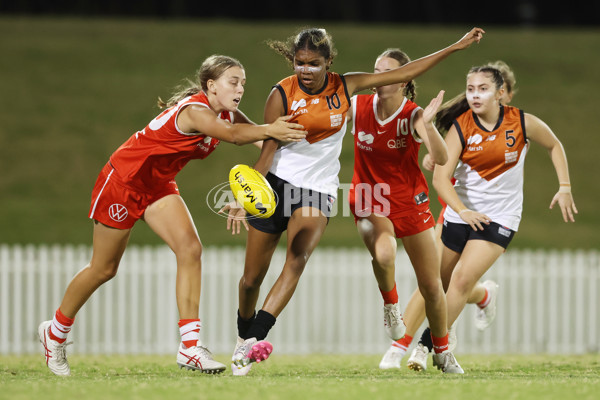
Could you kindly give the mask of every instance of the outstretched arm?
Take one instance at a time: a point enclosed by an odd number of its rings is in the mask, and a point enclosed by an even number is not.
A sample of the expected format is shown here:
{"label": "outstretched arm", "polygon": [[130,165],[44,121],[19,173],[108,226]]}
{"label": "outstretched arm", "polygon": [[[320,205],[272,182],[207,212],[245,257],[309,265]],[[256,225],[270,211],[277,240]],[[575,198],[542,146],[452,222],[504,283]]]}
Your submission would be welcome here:
{"label": "outstretched arm", "polygon": [[571,186],[566,155],[563,146],[547,124],[533,115],[525,113],[525,124],[528,138],[541,145],[548,150],[551,159],[557,175],[559,183],[559,191],[554,195],[549,208],[552,209],[556,203],[560,206],[564,222],[574,222],[574,214],[578,214],[571,192]]}
{"label": "outstretched arm", "polygon": [[479,43],[484,34],[484,30],[476,27],[466,34],[457,42],[445,48],[427,56],[420,58],[395,69],[389,71],[378,73],[350,73],[345,75],[348,90],[351,95],[357,92],[370,88],[403,82],[407,82],[414,79],[440,62],[454,52],[468,48],[471,44],[475,42]]}
{"label": "outstretched arm", "polygon": [[[227,226],[227,230],[231,229],[232,234],[238,234],[241,230],[241,223],[248,231],[249,227],[245,217],[246,212],[237,201],[228,204],[218,212],[228,215]],[[262,141],[261,153],[254,167],[257,171],[264,175],[268,173],[276,151],[279,144],[278,140],[269,139]],[[283,108],[283,102],[280,95],[275,88],[269,96],[265,108],[265,122],[268,123],[280,120],[283,118],[288,119],[291,117],[285,115],[285,111]]]}
{"label": "outstretched arm", "polygon": [[[236,123],[240,123],[251,124],[256,125],[253,121],[248,118],[242,111],[238,109],[234,114],[234,124]],[[263,140],[258,141],[251,143],[258,148],[260,149],[262,148]]]}
{"label": "outstretched arm", "polygon": [[271,123],[263,125],[257,125],[246,123],[237,123],[233,124],[220,118],[210,109],[196,105],[189,105],[180,112],[177,122],[180,129],[184,132],[191,133],[204,134],[218,139],[223,141],[241,145],[270,138],[274,138],[279,140],[296,141],[302,140],[306,135],[303,126],[295,123],[291,123],[285,122],[290,118],[286,116],[272,121]]}

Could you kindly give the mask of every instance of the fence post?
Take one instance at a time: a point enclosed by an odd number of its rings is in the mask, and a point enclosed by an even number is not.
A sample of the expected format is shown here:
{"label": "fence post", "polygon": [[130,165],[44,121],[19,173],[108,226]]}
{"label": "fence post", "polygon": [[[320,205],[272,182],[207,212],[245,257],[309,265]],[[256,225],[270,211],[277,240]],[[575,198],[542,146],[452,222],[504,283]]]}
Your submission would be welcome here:
{"label": "fence post", "polygon": [[[483,333],[476,331],[472,322],[473,306],[467,306],[458,322],[459,346],[457,353],[519,352],[524,353],[580,354],[599,351],[600,255],[598,251],[573,251],[512,250],[501,257],[483,279],[495,279],[500,285],[498,321]],[[381,298],[372,272],[370,254],[364,249],[320,248],[311,257],[294,296],[269,337],[277,346],[279,353],[377,353],[385,351],[389,343],[382,326]],[[176,325],[178,314],[175,298],[176,258],[167,246],[132,246],[125,252],[118,276],[98,289],[78,315],[71,337],[77,345],[68,349],[70,353],[172,354],[180,339]],[[66,245],[40,246],[0,245],[0,354],[23,354],[41,351],[37,339],[37,326],[41,321],[51,318],[60,302],[66,286],[76,272],[88,262],[91,254],[91,247]],[[203,283],[201,300],[202,338],[213,352],[230,354],[235,342],[238,280],[243,270],[244,248],[205,248],[203,256]],[[416,285],[413,269],[405,252],[399,250],[396,260],[396,276],[401,305],[405,306]],[[276,249],[259,298],[259,308],[285,262],[285,249]]]}

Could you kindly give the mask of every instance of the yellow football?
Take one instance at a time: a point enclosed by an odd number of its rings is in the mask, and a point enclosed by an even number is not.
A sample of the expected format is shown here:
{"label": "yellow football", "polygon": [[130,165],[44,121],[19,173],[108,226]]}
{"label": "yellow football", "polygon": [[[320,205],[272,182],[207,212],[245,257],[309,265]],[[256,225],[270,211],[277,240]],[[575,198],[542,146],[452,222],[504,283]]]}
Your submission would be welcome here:
{"label": "yellow football", "polygon": [[237,200],[250,215],[262,218],[269,218],[275,211],[277,201],[276,197],[269,183],[261,173],[247,165],[240,164],[235,166],[230,170],[229,177],[229,183],[233,194]]}

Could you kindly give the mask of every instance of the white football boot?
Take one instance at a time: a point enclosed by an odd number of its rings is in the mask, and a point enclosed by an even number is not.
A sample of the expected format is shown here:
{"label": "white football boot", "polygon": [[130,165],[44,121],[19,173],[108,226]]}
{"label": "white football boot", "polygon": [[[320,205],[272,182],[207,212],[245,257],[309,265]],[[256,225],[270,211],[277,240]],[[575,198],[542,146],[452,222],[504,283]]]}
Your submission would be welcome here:
{"label": "white football boot", "polygon": [[384,326],[387,334],[393,341],[397,340],[401,338],[405,335],[406,327],[403,320],[399,303],[395,303],[393,304],[385,304],[383,309],[384,317]]}
{"label": "white football boot", "polygon": [[232,363],[236,365],[239,369],[247,366],[254,362],[258,363],[267,359],[270,355],[272,353],[273,347],[271,343],[265,340],[257,341],[255,337],[244,340],[238,347],[236,344],[236,349],[232,357]]}
{"label": "white football boot", "polygon": [[487,306],[483,308],[478,308],[476,312],[474,323],[477,328],[482,331],[489,327],[496,318],[497,301],[498,293],[498,286],[495,282],[490,280],[483,281],[483,286],[487,289],[490,300]]}
{"label": "white football boot", "polygon": [[[244,376],[248,374],[253,364],[251,363],[250,363],[245,366],[239,366],[237,365],[232,361],[231,366],[232,372],[234,376]],[[240,347],[244,344],[244,339],[238,336],[235,348],[233,353],[232,360],[235,356],[239,351]]]}
{"label": "white football boot", "polygon": [[184,347],[183,343],[180,344],[176,360],[177,364],[180,368],[185,368],[189,370],[195,370],[209,374],[215,374],[222,373],[227,367],[223,364],[214,360],[210,351],[205,347],[201,345],[199,341],[197,346],[193,346],[188,348]]}
{"label": "white football boot", "polygon": [[455,358],[453,354],[448,349],[445,352],[439,353],[433,355],[433,364],[440,370],[445,373],[464,374],[464,371],[458,363]]}
{"label": "white football boot", "polygon": [[62,343],[53,340],[49,337],[48,330],[53,321],[49,320],[41,323],[38,328],[39,339],[44,347],[45,353],[46,363],[51,372],[60,376],[70,376],[70,369],[66,354],[66,346],[72,342],[67,343],[66,341]]}
{"label": "white football boot", "polygon": [[393,368],[400,369],[401,367],[401,360],[404,354],[404,353],[401,349],[397,347],[392,345],[386,352],[383,357],[379,365],[379,369],[395,369]]}
{"label": "white football boot", "polygon": [[417,371],[425,371],[427,368],[427,364],[429,353],[429,349],[419,342],[413,350],[407,362],[407,367],[412,370]]}

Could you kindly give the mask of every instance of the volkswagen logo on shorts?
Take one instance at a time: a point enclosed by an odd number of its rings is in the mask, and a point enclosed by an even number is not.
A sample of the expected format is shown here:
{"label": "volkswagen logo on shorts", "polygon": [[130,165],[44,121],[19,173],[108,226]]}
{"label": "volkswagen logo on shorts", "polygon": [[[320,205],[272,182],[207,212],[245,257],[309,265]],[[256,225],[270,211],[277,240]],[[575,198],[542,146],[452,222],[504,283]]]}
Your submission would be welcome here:
{"label": "volkswagen logo on shorts", "polygon": [[128,214],[126,207],[120,204],[113,204],[109,207],[109,211],[108,211],[110,218],[117,222],[121,222],[125,220],[127,218]]}

